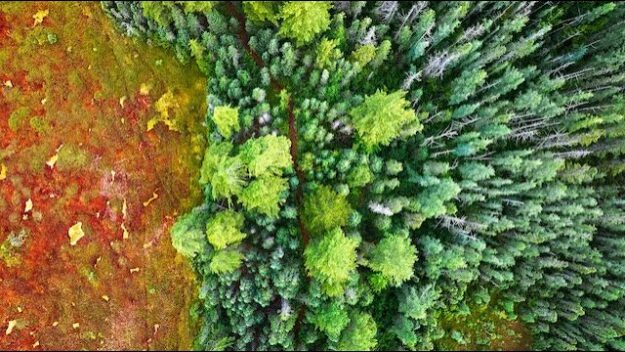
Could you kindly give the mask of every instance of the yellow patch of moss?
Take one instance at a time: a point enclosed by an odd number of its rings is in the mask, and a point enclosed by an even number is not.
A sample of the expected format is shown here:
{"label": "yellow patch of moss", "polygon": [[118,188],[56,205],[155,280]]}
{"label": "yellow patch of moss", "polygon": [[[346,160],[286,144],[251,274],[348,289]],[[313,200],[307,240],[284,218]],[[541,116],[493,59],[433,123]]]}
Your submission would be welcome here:
{"label": "yellow patch of moss", "polygon": [[63,145],[63,146],[58,153],[58,158],[56,162],[56,166],[60,171],[64,171],[77,170],[86,166],[89,161],[89,157],[87,153],[82,149],[78,146],[71,144]]}
{"label": "yellow patch of moss", "polygon": [[50,129],[50,125],[48,121],[40,117],[32,117],[29,122],[31,128],[33,129],[37,132],[42,134],[46,134],[49,130]]}
{"label": "yellow patch of moss", "polygon": [[28,107],[22,106],[13,111],[9,117],[8,124],[10,129],[16,132],[22,127],[27,116],[28,116],[30,111]]}

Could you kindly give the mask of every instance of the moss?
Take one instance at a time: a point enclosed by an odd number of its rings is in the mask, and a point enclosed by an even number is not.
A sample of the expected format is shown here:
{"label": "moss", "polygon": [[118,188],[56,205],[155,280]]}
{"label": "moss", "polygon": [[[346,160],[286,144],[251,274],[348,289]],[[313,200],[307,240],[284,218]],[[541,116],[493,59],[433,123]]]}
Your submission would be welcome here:
{"label": "moss", "polygon": [[64,145],[63,146],[58,153],[58,160],[55,166],[61,171],[66,171],[77,170],[84,167],[88,164],[89,160],[88,154],[84,150],[77,146],[72,144]]}
{"label": "moss", "polygon": [[50,128],[50,126],[49,122],[40,117],[32,117],[29,122],[30,123],[30,127],[36,131],[37,132],[43,134],[47,134]]}
{"label": "moss", "polygon": [[24,152],[28,157],[24,158],[22,166],[26,171],[32,173],[41,172],[44,170],[46,162],[50,155],[49,154],[50,147],[45,144],[33,144],[33,145],[25,149]]}
{"label": "moss", "polygon": [[[36,209],[44,218],[32,228],[38,240],[25,242],[26,249],[11,250],[12,261],[32,247],[14,275],[29,277],[32,272],[42,273],[29,279],[33,285],[50,285],[54,295],[25,294],[11,298],[14,283],[8,283],[9,297],[0,292],[0,300],[12,309],[18,299],[28,307],[42,307],[37,313],[43,321],[59,320],[59,327],[48,332],[45,345],[68,350],[77,344],[78,332],[72,329],[70,319],[82,319],[80,331],[96,331],[99,339],[91,341],[92,333],[83,334],[90,340],[80,342],[82,348],[181,350],[189,349],[195,331],[189,323],[188,309],[196,289],[189,266],[176,257],[174,249],[164,241],[150,250],[150,259],[141,265],[141,271],[128,281],[128,261],[117,263],[118,252],[129,258],[144,255],[148,228],[156,224],[163,227],[163,214],[172,215],[186,211],[199,202],[201,191],[193,180],[197,178],[204,144],[201,116],[206,109],[204,86],[207,82],[194,65],[182,65],[165,50],[132,40],[116,31],[114,25],[104,14],[99,3],[69,3],[5,2],[0,6],[8,19],[9,35],[0,47],[0,72],[13,82],[13,88],[0,87],[0,111],[6,125],[9,147],[0,151],[1,163],[7,166],[8,178],[0,182],[0,188],[15,187],[32,183],[44,196],[55,195],[40,202],[33,196]],[[92,209],[101,207],[101,179],[109,174],[115,164],[130,175],[127,226],[131,234],[130,240],[117,247],[109,246],[114,235],[121,237],[120,224],[106,216],[96,218]],[[147,158],[137,152],[139,143],[145,139],[145,131],[129,130],[134,124],[143,126],[156,113],[149,108],[167,91],[172,91],[179,106],[169,110],[169,118],[176,123],[179,134],[160,127],[149,136],[151,146]],[[92,239],[83,238],[76,247],[70,247],[66,235],[59,238],[48,234],[68,229],[82,211],[95,216],[85,221],[85,226],[94,226]],[[17,207],[0,197],[0,214],[7,214],[6,223],[19,227],[23,203]],[[143,209],[136,194],[151,194],[156,183],[160,186],[159,195],[172,192],[169,201],[158,201]],[[49,15],[33,28],[33,14],[49,8]],[[46,164],[63,142],[59,158],[51,173]],[[98,289],[81,277],[79,269],[91,266],[95,276],[85,269],[85,278],[97,279]],[[123,178],[119,172],[115,183],[107,184],[107,191],[117,192]],[[153,333],[153,323],[163,326],[147,345],[143,337]],[[140,83],[149,83],[153,89],[145,96],[139,95]],[[126,335],[117,319],[125,319],[134,328]],[[23,340],[13,347],[19,349],[32,348],[33,341]],[[156,287],[156,297],[141,296],[148,286]],[[10,113],[27,106],[13,118],[14,130],[7,125]],[[108,320],[117,328],[98,330],[99,323]],[[97,150],[102,163],[92,164],[92,150]],[[129,309],[117,304],[128,300],[138,302]],[[59,174],[59,169],[74,170],[76,177]],[[98,251],[85,253],[86,245],[95,243]],[[119,98],[128,97],[120,114]],[[51,251],[58,251],[61,245],[59,256],[49,257]],[[136,326],[136,316],[146,317]],[[101,295],[110,297],[110,302],[103,301]],[[115,285],[121,279],[129,285]],[[75,299],[80,292],[84,293],[81,300]],[[5,236],[0,233],[0,246]]]}
{"label": "moss", "polygon": [[9,241],[4,241],[0,246],[0,262],[4,262],[4,264],[9,268],[15,267],[20,265],[22,261],[21,256],[14,251],[7,242]]}
{"label": "moss", "polygon": [[29,108],[27,107],[22,106],[13,111],[10,116],[8,122],[9,127],[12,131],[17,132],[23,125],[26,118],[30,112]]}
{"label": "moss", "polygon": [[440,324],[446,333],[444,337],[435,342],[437,350],[527,350],[531,345],[530,333],[518,321],[506,319],[506,313],[496,308],[492,301],[491,304],[469,307],[469,314],[457,313],[444,313],[440,319]]}

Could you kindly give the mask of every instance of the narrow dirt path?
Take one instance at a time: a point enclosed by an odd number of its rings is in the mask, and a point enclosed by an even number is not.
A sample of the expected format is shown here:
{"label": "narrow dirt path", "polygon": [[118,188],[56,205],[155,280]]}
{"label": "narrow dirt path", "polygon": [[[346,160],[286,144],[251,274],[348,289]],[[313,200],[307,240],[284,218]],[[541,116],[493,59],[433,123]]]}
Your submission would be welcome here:
{"label": "narrow dirt path", "polygon": [[[296,174],[299,181],[295,197],[298,210],[298,223],[304,248],[309,244],[310,236],[301,218],[301,210],[303,206],[303,189],[305,182],[305,176],[299,166],[298,149],[298,138],[297,123],[295,113],[295,104],[292,96],[289,96],[288,105],[288,136],[291,142],[290,152]],[[232,2],[227,2],[226,8],[230,15],[236,18],[239,23],[239,31],[238,36],[245,50],[253,59],[259,68],[265,67],[265,64],[260,56],[249,45],[249,35],[245,29],[245,17]],[[298,311],[298,316],[294,328],[294,334],[298,336],[306,310],[306,305],[303,303]],[[273,90],[278,93],[284,89],[283,85],[273,77],[271,77],[271,85]]]}
{"label": "narrow dirt path", "polygon": [[[290,95],[288,102],[288,136],[291,142],[290,152],[294,168],[299,181],[296,196],[297,208],[300,209],[303,203],[303,187],[305,183],[305,176],[299,166],[298,149],[298,140],[297,123],[294,110],[295,103]],[[226,9],[229,14],[236,18],[239,23],[239,31],[238,33],[239,39],[245,50],[252,58],[258,67],[262,68],[266,66],[260,55],[253,50],[249,45],[249,35],[245,28],[245,24],[246,20],[244,14],[240,12],[238,8],[231,2],[226,2]],[[304,245],[304,247],[308,244],[310,236],[302,221],[298,216],[299,227]],[[284,89],[284,85],[273,77],[271,77],[271,86],[275,93],[278,93]]]}

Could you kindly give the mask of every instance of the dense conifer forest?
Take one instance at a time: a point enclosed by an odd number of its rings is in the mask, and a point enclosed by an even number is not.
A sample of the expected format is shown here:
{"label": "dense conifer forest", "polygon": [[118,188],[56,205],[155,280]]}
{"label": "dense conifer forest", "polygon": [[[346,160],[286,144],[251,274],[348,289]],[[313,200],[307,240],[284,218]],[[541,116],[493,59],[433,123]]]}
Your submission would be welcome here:
{"label": "dense conifer forest", "polygon": [[205,123],[207,143],[199,180],[205,198],[193,211],[179,217],[171,232],[172,245],[192,263],[201,287],[191,314],[201,325],[194,346],[201,350],[407,350],[512,348],[508,340],[539,350],[625,350],[625,64],[625,5],[617,2],[450,1],[302,2],[142,2],[102,1],[103,8],[125,34],[168,49],[180,62],[197,66],[207,79]]}

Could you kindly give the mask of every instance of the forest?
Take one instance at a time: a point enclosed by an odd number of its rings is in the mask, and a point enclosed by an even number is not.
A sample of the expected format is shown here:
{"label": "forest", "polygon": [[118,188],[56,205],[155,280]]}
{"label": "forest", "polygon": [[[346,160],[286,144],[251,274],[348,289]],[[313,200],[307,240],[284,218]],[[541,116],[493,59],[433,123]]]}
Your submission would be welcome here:
{"label": "forest", "polygon": [[170,233],[172,244],[193,266],[199,288],[189,314],[200,323],[193,347],[199,350],[421,350],[444,349],[625,350],[625,4],[617,2],[453,1],[298,2],[102,1],[102,7],[123,34],[166,49],[170,55],[205,75],[203,124],[206,143],[198,180],[203,196],[193,210],[178,217]]}

